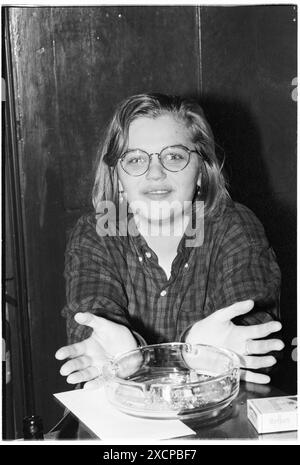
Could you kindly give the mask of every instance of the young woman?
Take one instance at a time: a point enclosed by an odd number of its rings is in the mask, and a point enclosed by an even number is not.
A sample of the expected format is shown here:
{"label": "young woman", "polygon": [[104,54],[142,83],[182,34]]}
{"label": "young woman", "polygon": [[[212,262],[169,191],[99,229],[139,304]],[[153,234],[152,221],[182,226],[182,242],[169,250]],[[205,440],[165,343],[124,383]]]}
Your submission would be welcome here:
{"label": "young woman", "polygon": [[66,252],[66,268],[67,304],[63,311],[67,321],[68,345],[57,351],[56,358],[65,361],[60,371],[70,384],[84,383],[87,388],[96,387],[104,360],[118,353],[133,349],[138,345],[175,341],[210,344],[228,348],[239,354],[242,366],[242,379],[259,383],[269,383],[270,377],[263,372],[276,363],[274,352],[284,348],[281,340],[268,336],[280,330],[279,313],[280,272],[272,249],[269,245],[260,222],[249,209],[231,200],[215,153],[213,135],[198,102],[159,94],[150,95],[143,94],[130,97],[119,105],[109,125],[100,149],[93,195],[95,213],[83,216],[73,230]]}

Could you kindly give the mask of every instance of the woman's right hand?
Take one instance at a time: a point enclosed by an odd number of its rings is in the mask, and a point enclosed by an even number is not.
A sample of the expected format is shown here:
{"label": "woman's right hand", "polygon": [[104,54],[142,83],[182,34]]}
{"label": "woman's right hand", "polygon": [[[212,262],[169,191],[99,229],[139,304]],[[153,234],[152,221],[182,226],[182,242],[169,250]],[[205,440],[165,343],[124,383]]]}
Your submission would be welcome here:
{"label": "woman's right hand", "polygon": [[77,323],[89,326],[93,329],[91,336],[83,341],[62,347],[56,352],[55,357],[59,360],[64,360],[68,359],[61,367],[60,372],[63,376],[67,376],[67,383],[74,384],[85,382],[84,388],[93,388],[98,387],[103,365],[111,358],[118,354],[137,348],[137,343],[130,330],[125,326],[113,322],[88,312],[83,313],[77,313],[74,317]]}

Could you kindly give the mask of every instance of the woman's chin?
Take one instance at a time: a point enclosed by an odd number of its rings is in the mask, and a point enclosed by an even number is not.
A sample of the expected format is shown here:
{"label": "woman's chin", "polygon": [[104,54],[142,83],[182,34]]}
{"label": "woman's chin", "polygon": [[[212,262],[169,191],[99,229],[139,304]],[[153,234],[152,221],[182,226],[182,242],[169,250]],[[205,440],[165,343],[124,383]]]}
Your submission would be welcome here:
{"label": "woman's chin", "polygon": [[139,211],[138,219],[138,223],[140,228],[144,234],[151,236],[161,235],[166,236],[182,236],[184,232],[186,224],[183,219],[182,212],[179,212],[178,215],[174,215],[174,212],[168,214],[162,215],[143,215]]}

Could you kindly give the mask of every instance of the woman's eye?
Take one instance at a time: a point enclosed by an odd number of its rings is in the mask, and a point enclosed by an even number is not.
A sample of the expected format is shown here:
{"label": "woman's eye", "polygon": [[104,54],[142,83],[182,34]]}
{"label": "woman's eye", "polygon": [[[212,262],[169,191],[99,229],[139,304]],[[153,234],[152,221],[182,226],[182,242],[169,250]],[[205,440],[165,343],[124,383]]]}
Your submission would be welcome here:
{"label": "woman's eye", "polygon": [[167,155],[167,160],[181,160],[183,158],[181,154],[177,153],[171,153]]}
{"label": "woman's eye", "polygon": [[129,165],[130,164],[140,164],[144,162],[144,159],[140,157],[135,157],[128,160]]}
{"label": "woman's eye", "polygon": [[131,165],[138,163],[139,163],[143,160],[140,158],[131,158],[131,160],[129,160],[129,163],[133,164]]}

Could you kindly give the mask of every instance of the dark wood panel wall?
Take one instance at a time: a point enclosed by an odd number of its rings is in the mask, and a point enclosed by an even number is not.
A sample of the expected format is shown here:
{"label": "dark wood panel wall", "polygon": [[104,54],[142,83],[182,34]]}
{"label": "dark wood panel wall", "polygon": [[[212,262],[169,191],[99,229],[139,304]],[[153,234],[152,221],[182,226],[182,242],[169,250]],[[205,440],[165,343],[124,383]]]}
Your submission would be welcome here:
{"label": "dark wood panel wall", "polygon": [[101,131],[117,102],[133,93],[156,91],[198,96],[202,101],[220,146],[220,153],[226,152],[226,168],[229,175],[233,197],[251,207],[262,220],[278,255],[285,274],[283,296],[288,331],[286,337],[291,338],[296,311],[296,104],[291,98],[292,80],[296,75],[296,38],[295,11],[293,6],[248,7],[142,6],[102,7],[49,7],[9,8],[20,165],[23,206],[24,210],[33,360],[37,410],[43,417],[46,430],[52,426],[61,412],[51,394],[68,388],[59,374],[59,365],[54,358],[55,350],[66,342],[64,322],[59,313],[64,304],[63,257],[68,231],[83,212],[91,207],[90,195],[93,177],[92,166]]}

